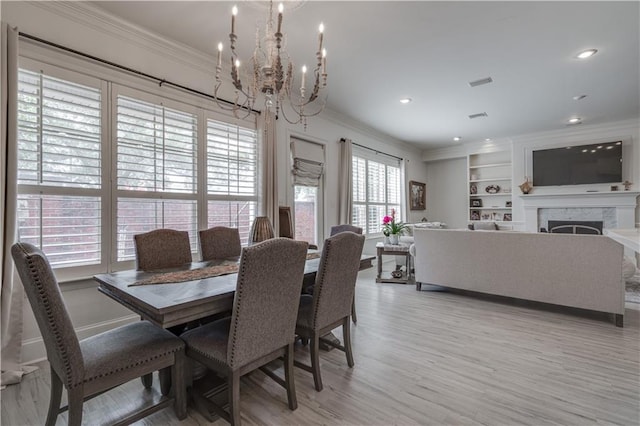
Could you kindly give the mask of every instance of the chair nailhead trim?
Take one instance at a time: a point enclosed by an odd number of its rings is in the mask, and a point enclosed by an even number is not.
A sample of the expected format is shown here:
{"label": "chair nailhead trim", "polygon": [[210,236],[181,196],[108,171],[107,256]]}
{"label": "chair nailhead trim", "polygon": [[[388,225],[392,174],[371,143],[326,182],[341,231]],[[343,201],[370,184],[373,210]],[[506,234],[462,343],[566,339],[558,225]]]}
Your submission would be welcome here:
{"label": "chair nailhead trim", "polygon": [[61,333],[53,317],[52,310],[49,301],[45,296],[45,289],[37,274],[32,255],[31,255],[21,246],[26,258],[32,278],[43,303],[49,324],[53,330],[55,341],[61,353],[61,356],[65,370],[65,381],[68,388],[74,386],[71,382],[72,370],[67,350],[63,342]]}

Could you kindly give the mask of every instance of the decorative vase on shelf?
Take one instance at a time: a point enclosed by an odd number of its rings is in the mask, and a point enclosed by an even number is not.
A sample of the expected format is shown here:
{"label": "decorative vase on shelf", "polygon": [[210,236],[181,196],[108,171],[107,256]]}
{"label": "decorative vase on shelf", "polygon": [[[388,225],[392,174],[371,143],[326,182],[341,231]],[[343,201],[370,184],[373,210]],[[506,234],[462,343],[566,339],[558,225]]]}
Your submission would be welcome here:
{"label": "decorative vase on shelf", "polygon": [[397,234],[392,234],[389,236],[390,244],[395,245],[397,245],[399,242],[399,235]]}

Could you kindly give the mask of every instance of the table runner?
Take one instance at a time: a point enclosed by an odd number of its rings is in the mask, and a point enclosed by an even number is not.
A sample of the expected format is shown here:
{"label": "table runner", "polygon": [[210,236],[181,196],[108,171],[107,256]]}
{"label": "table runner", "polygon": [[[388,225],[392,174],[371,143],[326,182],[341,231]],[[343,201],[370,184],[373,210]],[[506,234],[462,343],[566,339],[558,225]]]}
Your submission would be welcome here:
{"label": "table runner", "polygon": [[[184,282],[203,279],[218,276],[237,273],[239,265],[234,261],[225,261],[221,264],[192,270],[160,273],[154,275],[148,278],[134,282],[128,286],[135,286],[159,284],[171,284]],[[314,259],[320,257],[320,253],[317,252],[307,253],[307,260]]]}

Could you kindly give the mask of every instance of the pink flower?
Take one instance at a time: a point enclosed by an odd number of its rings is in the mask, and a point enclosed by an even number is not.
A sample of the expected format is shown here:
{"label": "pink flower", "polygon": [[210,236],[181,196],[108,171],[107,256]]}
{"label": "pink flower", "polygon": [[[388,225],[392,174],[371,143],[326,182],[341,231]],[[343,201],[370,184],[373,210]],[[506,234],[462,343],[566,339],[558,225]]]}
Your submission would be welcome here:
{"label": "pink flower", "polygon": [[394,219],[390,216],[384,216],[383,219],[383,224],[386,224],[392,221]]}

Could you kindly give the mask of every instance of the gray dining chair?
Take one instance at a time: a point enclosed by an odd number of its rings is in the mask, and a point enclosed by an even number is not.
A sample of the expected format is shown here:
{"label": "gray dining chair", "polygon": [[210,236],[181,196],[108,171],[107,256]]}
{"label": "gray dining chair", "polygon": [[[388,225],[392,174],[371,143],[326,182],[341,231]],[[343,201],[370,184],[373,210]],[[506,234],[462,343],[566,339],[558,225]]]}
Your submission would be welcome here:
{"label": "gray dining chair", "polygon": [[220,226],[216,226],[208,229],[199,231],[200,249],[203,261],[218,259],[225,259],[240,256],[241,252],[241,242],[238,228],[232,228]]}
{"label": "gray dining chair", "polygon": [[188,232],[169,229],[157,229],[146,233],[134,235],[137,269],[147,271],[176,267],[188,263],[192,262],[191,249]]}
{"label": "gray dining chair", "polygon": [[[348,224],[341,224],[339,225],[332,226],[330,232],[330,236],[332,236],[342,232],[352,232],[358,234],[362,234],[363,231],[361,227],[356,226]],[[352,303],[351,314],[351,318],[354,324],[357,324],[357,317],[355,299],[355,290],[354,292],[354,297]]]}
{"label": "gray dining chair", "polygon": [[362,234],[362,229],[363,228],[348,224],[341,224],[339,225],[335,225],[331,227],[330,232],[330,236],[332,236],[342,232],[352,232],[358,234]]}
{"label": "gray dining chair", "polygon": [[[157,370],[170,369],[173,383],[172,394],[169,398],[162,397],[158,403],[128,416],[122,423],[128,424],[139,420],[174,403],[175,412],[179,420],[186,418],[186,389],[184,379],[185,353],[183,341],[169,332],[146,321],[131,323],[79,341],[73,327],[56,278],[47,258],[41,250],[28,243],[15,243],[11,250],[14,261],[43,338],[50,367],[51,383],[50,403],[45,425],[54,425],[59,414],[68,410],[68,424],[73,426],[82,424],[83,402],[124,383]],[[60,407],[63,385],[67,392],[68,406]]]}
{"label": "gray dining chair", "polygon": [[[313,374],[315,389],[320,392],[323,387],[321,377],[319,361],[319,345],[320,341],[345,352],[348,366],[353,367],[354,363],[351,345],[350,330],[350,319],[351,308],[365,237],[351,232],[342,232],[325,240],[316,278],[313,295],[303,294],[300,298],[300,304],[296,326],[296,334],[303,339],[309,339],[311,343],[310,350],[311,366],[296,361],[295,365]],[[342,324],[344,345],[339,344],[332,340],[321,338]]]}
{"label": "gray dining chair", "polygon": [[[294,333],[307,252],[307,243],[283,238],[275,238],[242,249],[232,314],[228,317],[186,332],[181,335],[187,346],[187,356],[227,378],[229,397],[229,412],[209,401],[210,408],[233,425],[240,425],[240,376],[259,368],[286,389],[289,409],[295,410],[297,406],[293,373],[293,348],[295,337]],[[280,357],[284,357],[284,380],[262,366]]]}

